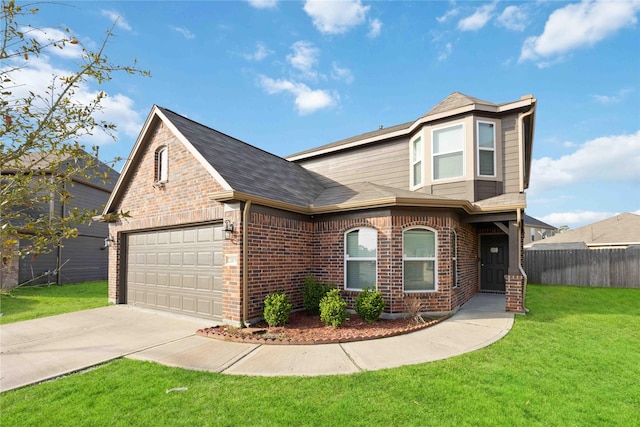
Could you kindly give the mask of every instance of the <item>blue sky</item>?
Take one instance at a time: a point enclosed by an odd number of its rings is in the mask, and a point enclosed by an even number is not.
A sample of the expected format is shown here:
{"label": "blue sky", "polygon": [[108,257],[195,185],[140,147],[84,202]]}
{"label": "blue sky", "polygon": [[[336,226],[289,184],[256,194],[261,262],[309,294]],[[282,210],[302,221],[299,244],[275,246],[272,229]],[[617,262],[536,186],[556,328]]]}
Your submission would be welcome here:
{"label": "blue sky", "polygon": [[[251,1],[143,2],[76,2],[39,5],[40,11],[29,23],[46,30],[48,38],[67,26],[83,45],[96,47],[117,16],[116,35],[106,50],[111,61],[128,65],[136,58],[140,67],[152,71],[150,79],[117,74],[106,86],[105,117],[118,125],[117,143],[97,133],[87,144],[100,146],[100,158],[127,157],[153,104],[158,104],[263,149],[283,156],[386,126],[416,120],[454,90],[495,103],[513,101],[528,93],[538,98],[533,170],[526,212],[555,226],[567,225],[574,228],[623,212],[640,212],[640,1],[434,2],[294,1],[256,0]],[[37,90],[51,73],[73,69],[74,50],[51,50],[25,72],[24,83]],[[98,87],[89,82],[78,94],[91,94]]]}

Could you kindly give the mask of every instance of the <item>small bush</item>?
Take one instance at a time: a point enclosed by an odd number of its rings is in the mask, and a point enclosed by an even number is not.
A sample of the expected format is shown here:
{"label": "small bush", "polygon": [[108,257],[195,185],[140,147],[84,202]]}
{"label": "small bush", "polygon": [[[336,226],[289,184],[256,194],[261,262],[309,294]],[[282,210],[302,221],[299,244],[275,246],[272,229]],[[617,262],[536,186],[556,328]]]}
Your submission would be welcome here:
{"label": "small bush", "polygon": [[374,323],[379,317],[385,307],[382,295],[380,291],[366,288],[360,292],[355,301],[355,310],[358,315],[368,323]]}
{"label": "small bush", "polygon": [[320,318],[323,323],[328,326],[338,327],[342,325],[346,319],[346,309],[347,303],[340,295],[340,289],[334,288],[329,291],[321,300],[319,305],[320,311]]}
{"label": "small bush", "polygon": [[275,292],[267,296],[264,301],[264,318],[270,327],[279,326],[283,326],[288,320],[292,307],[286,294],[282,292]]}
{"label": "small bush", "polygon": [[304,287],[302,292],[303,300],[303,305],[306,311],[310,314],[317,315],[320,311],[319,305],[321,300],[333,287],[332,285],[319,283],[311,275],[305,279]]}

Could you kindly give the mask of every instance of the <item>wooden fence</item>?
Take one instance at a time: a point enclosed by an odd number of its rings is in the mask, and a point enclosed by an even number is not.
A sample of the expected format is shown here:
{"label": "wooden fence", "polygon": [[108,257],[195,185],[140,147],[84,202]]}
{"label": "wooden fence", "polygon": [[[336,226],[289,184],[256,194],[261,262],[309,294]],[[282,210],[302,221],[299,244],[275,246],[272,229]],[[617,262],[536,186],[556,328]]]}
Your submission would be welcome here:
{"label": "wooden fence", "polygon": [[576,249],[554,250],[527,250],[524,255],[524,267],[528,277],[528,281],[534,283],[583,286],[629,288],[640,288],[640,249]]}

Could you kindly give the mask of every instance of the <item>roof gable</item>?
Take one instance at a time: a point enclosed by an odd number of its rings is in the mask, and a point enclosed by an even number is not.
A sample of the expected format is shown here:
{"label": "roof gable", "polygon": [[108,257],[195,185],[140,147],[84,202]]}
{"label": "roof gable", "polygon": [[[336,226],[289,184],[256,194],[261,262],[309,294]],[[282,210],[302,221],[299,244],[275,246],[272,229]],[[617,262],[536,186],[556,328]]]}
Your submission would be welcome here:
{"label": "roof gable", "polygon": [[497,104],[492,103],[457,92],[454,92],[422,116],[424,117],[443,113],[463,107],[476,104],[491,106],[495,107]]}
{"label": "roof gable", "polygon": [[104,209],[105,214],[111,211],[116,201],[120,198],[128,184],[130,178],[132,166],[136,161],[150,131],[158,120],[163,122],[225,190],[239,192],[293,205],[306,206],[325,189],[309,171],[296,164],[191,120],[172,111],[158,106],[154,106],[123,169],[121,176],[111,197]]}

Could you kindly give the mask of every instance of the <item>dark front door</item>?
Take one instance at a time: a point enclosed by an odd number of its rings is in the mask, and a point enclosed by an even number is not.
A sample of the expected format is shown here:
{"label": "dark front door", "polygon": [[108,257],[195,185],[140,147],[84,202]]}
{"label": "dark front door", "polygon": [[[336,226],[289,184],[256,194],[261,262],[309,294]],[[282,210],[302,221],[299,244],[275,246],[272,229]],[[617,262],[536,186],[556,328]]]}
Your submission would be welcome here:
{"label": "dark front door", "polygon": [[494,291],[505,292],[505,281],[504,277],[507,273],[508,265],[508,236],[504,235],[498,235],[494,236],[481,236],[480,240],[481,254],[481,270],[480,291]]}

